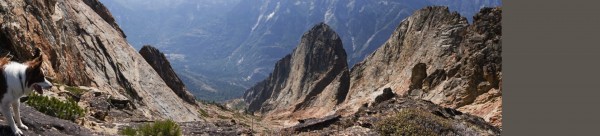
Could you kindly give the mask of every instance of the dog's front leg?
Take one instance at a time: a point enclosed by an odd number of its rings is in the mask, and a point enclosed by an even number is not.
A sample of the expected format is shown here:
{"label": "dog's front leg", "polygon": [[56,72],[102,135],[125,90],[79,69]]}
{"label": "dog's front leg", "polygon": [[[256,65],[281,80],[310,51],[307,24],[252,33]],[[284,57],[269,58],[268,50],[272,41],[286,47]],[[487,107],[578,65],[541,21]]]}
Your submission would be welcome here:
{"label": "dog's front leg", "polygon": [[16,123],[18,126],[19,127],[23,129],[28,130],[28,127],[22,123],[22,121],[20,115],[20,103],[18,100],[12,103],[12,104],[14,116]]}
{"label": "dog's front leg", "polygon": [[10,110],[10,108],[11,104],[8,102],[4,103],[3,102],[1,106],[0,104],[2,114],[3,114],[10,127],[13,131],[15,135],[23,135],[23,133],[20,129],[16,127],[12,113]]}

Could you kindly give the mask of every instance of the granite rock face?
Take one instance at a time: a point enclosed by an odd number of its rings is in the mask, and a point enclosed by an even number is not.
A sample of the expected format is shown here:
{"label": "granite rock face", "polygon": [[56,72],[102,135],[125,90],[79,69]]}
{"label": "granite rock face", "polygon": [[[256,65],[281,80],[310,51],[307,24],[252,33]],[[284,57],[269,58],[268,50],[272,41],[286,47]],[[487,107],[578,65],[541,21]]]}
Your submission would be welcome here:
{"label": "granite rock face", "polygon": [[168,118],[177,121],[193,121],[199,119],[196,107],[179,98],[167,85],[158,74],[135,50],[126,40],[123,33],[115,23],[114,19],[102,4],[95,0],[2,0],[0,4],[0,47],[0,53],[12,55],[14,61],[25,61],[32,57],[32,50],[37,47],[41,48],[44,57],[43,68],[52,82],[64,84],[71,86],[87,86],[94,87],[107,94],[113,99],[123,101],[130,101],[134,110],[142,116],[149,119],[159,119]]}
{"label": "granite rock face", "polygon": [[97,0],[83,0],[83,2],[91,8],[104,20],[108,23],[116,30],[120,33],[122,37],[126,38],[126,36],[121,28],[120,28],[115,19],[104,4]]}
{"label": "granite rock face", "polygon": [[187,90],[184,84],[175,72],[171,66],[169,61],[167,59],[164,54],[154,47],[147,45],[141,48],[139,52],[142,56],[152,67],[159,75],[165,82],[180,98],[189,103],[193,105],[197,105],[196,100],[192,94]]}
{"label": "granite rock face", "polygon": [[501,8],[484,8],[475,16],[473,24],[468,24],[465,18],[456,13],[450,13],[447,7],[428,7],[417,11],[401,23],[388,41],[363,61],[354,66],[351,71],[351,84],[349,93],[341,107],[351,114],[359,108],[357,105],[373,101],[375,95],[380,94],[384,88],[391,88],[397,94],[414,98],[428,100],[445,107],[455,108],[461,111],[480,116],[497,126],[501,126],[501,109],[502,105],[501,84],[502,75],[501,68]]}
{"label": "granite rock face", "polygon": [[316,25],[302,36],[301,42],[293,52],[277,62],[273,73],[265,80],[248,90],[244,96],[246,102],[249,103],[249,111],[263,114],[267,114],[274,118],[284,118],[288,119],[316,117],[322,115],[330,114],[332,108],[344,100],[349,86],[349,73],[346,61],[346,55],[339,37],[328,25],[321,23]]}

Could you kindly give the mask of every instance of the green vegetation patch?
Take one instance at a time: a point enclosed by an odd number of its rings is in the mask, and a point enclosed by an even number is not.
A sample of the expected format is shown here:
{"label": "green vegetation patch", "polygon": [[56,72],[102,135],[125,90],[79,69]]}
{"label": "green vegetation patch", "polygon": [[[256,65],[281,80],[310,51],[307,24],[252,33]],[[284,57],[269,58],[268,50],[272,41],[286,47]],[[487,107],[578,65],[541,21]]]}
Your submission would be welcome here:
{"label": "green vegetation patch", "polygon": [[72,93],[77,96],[81,96],[82,94],[86,92],[86,90],[76,87],[69,86],[65,86],[65,90],[66,90]]}
{"label": "green vegetation patch", "polygon": [[171,120],[165,120],[163,121],[157,121],[153,123],[147,123],[141,126],[136,128],[128,127],[124,128],[120,133],[121,135],[136,136],[180,136],[182,135],[182,131],[178,124],[175,122]]}
{"label": "green vegetation patch", "polygon": [[378,132],[382,135],[415,135],[424,136],[435,135],[439,135],[445,132],[451,131],[451,122],[448,120],[425,111],[414,109],[404,109],[395,115],[390,117],[387,117],[375,123],[375,127]]}
{"label": "green vegetation patch", "polygon": [[199,109],[199,112],[202,117],[209,117],[209,116],[208,112],[202,109]]}
{"label": "green vegetation patch", "polygon": [[234,118],[239,119],[245,119],[246,117],[241,113],[235,112],[233,115]]}
{"label": "green vegetation patch", "polygon": [[74,121],[76,119],[83,116],[84,114],[84,109],[79,106],[74,100],[69,99],[65,101],[62,101],[56,98],[39,95],[35,93],[31,93],[26,103],[27,104],[31,106],[40,112],[41,112],[50,116],[57,117],[62,119]]}

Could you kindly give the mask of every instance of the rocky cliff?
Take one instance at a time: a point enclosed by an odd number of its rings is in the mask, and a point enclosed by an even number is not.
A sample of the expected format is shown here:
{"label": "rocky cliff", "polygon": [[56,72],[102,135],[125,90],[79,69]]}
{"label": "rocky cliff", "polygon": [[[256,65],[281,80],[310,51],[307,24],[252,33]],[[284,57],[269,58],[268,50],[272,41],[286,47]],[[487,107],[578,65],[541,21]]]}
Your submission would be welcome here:
{"label": "rocky cliff", "polygon": [[349,109],[350,113],[357,110],[359,105],[373,101],[377,95],[382,93],[385,88],[391,88],[396,94],[421,99],[429,100],[436,104],[452,108],[481,117],[497,126],[501,126],[502,100],[501,81],[502,77],[501,66],[501,8],[485,8],[473,17],[473,24],[468,24],[467,20],[456,13],[452,13],[445,7],[428,7],[417,11],[401,23],[386,43],[363,61],[354,66],[351,71],[351,81],[350,90],[342,109]]}
{"label": "rocky cliff", "polygon": [[142,57],[146,60],[159,75],[165,82],[174,92],[178,96],[185,101],[193,105],[197,105],[196,100],[192,94],[187,90],[184,84],[175,72],[171,66],[169,61],[167,59],[164,54],[154,47],[147,45],[141,48],[139,52]]}
{"label": "rocky cliff", "polygon": [[302,36],[300,44],[295,48],[293,52],[277,62],[273,73],[265,80],[259,83],[247,91],[244,97],[250,106],[248,110],[252,112],[265,113],[275,118],[282,117],[288,119],[314,117],[331,113],[333,107],[344,100],[349,86],[349,73],[346,61],[346,54],[343,48],[341,40],[337,34],[326,24],[322,23],[316,25]]}
{"label": "rocky cliff", "polygon": [[169,118],[178,121],[190,121],[199,119],[196,107],[178,98],[157,73],[127,42],[123,33],[116,24],[110,13],[96,0],[5,0],[0,2],[0,46],[1,53],[13,55],[15,60],[20,61],[26,60],[32,56],[31,52],[33,48],[37,47],[41,48],[44,55],[43,67],[52,82],[75,86],[87,86],[94,87],[110,96],[110,98],[130,105],[131,113],[149,119]]}

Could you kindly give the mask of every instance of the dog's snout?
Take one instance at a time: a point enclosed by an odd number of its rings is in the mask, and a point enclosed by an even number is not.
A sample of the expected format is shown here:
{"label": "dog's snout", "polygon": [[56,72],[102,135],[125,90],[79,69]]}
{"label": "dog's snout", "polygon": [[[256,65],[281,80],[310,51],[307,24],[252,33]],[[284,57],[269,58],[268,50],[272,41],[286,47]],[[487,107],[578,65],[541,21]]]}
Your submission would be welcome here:
{"label": "dog's snout", "polygon": [[45,80],[45,81],[42,86],[44,89],[48,89],[53,87],[53,84],[46,79]]}
{"label": "dog's snout", "polygon": [[53,87],[53,84],[49,83],[43,83],[41,84],[37,84],[43,89],[49,89]]}
{"label": "dog's snout", "polygon": [[43,88],[45,89],[49,89],[53,87],[53,86],[54,85],[50,84],[47,86]]}

